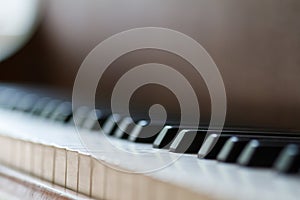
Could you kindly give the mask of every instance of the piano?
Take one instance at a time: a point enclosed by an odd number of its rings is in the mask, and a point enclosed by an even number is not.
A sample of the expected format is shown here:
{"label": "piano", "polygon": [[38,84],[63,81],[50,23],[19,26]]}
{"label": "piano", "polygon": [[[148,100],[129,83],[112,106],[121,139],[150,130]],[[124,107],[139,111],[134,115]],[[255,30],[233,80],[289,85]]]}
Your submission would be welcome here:
{"label": "piano", "polygon": [[[300,94],[297,87],[299,83],[300,45],[299,3],[295,0],[285,1],[275,0],[271,2],[258,0],[241,2],[236,0],[216,1],[143,0],[109,1],[61,0],[26,0],[27,5],[33,6],[28,11],[28,24],[25,19],[26,8],[22,16],[15,13],[16,27],[7,21],[7,29],[0,30],[0,45],[4,51],[0,52],[1,79],[0,88],[0,199],[78,199],[137,200],[141,199],[204,200],[266,200],[299,199],[300,193]],[[20,8],[22,1],[14,0],[19,6],[4,2],[2,9]],[[21,24],[25,25],[22,34],[13,33]],[[197,60],[201,61],[203,68],[193,67]]]}

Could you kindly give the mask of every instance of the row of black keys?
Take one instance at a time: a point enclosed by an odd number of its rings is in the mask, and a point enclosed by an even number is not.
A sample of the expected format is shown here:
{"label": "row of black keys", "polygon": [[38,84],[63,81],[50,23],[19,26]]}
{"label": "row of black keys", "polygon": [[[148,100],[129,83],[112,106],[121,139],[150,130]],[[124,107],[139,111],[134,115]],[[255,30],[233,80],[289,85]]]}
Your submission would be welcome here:
{"label": "row of black keys", "polygon": [[198,158],[211,159],[215,159],[222,162],[233,163],[237,163],[241,165],[255,167],[273,167],[280,172],[289,173],[299,173],[300,169],[300,135],[295,133],[286,133],[240,130],[223,130],[221,135],[212,130],[208,131],[206,127],[179,127],[175,125],[167,125],[162,128],[162,124],[156,124],[148,127],[148,121],[142,120],[134,122],[128,117],[123,117],[117,114],[110,115],[99,110],[93,111],[86,107],[79,107],[73,115],[71,103],[49,98],[40,98],[35,95],[12,89],[2,88],[0,91],[0,107],[6,109],[20,111],[37,116],[68,124],[74,124],[74,118],[77,125],[86,129],[97,130],[101,127],[104,133],[122,139],[126,139],[133,142],[152,143],[154,148],[169,149],[170,152],[181,153],[198,154]]}

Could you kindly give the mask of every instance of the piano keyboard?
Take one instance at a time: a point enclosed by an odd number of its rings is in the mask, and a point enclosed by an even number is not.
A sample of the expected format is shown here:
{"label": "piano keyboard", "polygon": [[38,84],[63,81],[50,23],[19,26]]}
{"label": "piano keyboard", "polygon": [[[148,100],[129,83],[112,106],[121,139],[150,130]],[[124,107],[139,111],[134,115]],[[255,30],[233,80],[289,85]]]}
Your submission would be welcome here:
{"label": "piano keyboard", "polygon": [[[300,135],[292,132],[286,133],[271,131],[258,131],[242,129],[224,129],[219,139],[213,131],[208,134],[204,127],[183,127],[177,134],[179,126],[174,125],[166,125],[153,136],[147,138],[147,131],[143,130],[147,122],[142,121],[135,123],[129,118],[117,114],[109,115],[97,109],[96,116],[91,115],[91,110],[86,107],[79,107],[73,115],[70,102],[50,98],[43,95],[32,94],[26,90],[5,87],[0,88],[0,162],[4,165],[96,199],[131,199],[179,199],[210,199],[222,200],[247,199],[270,199],[274,200],[291,199],[299,199],[300,193]],[[92,149],[86,148],[83,138],[93,144]],[[73,121],[74,115],[81,128],[76,128]],[[115,119],[120,122],[120,127],[116,127]],[[97,123],[103,127],[101,132]],[[149,127],[154,131],[158,127]]]}

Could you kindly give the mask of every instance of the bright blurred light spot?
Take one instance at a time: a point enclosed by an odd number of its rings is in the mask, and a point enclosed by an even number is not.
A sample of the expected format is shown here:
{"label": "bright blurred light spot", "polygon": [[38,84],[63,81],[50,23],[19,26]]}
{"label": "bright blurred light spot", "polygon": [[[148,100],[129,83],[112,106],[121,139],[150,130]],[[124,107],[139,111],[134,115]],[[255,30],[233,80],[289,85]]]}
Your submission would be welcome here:
{"label": "bright blurred light spot", "polygon": [[40,4],[40,0],[0,0],[0,62],[17,51],[26,41],[31,34],[38,17]]}

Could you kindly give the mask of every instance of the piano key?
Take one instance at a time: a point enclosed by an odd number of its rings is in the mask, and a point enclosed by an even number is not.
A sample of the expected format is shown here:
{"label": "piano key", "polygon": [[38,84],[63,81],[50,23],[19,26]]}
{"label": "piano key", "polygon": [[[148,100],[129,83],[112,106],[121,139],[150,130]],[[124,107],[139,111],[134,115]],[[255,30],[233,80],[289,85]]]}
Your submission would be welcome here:
{"label": "piano key", "polygon": [[52,183],[53,183],[54,179],[54,173],[55,155],[55,147],[53,146],[43,145],[43,157],[42,164],[43,162],[42,169],[42,177],[43,179],[48,181]]}
{"label": "piano key", "polygon": [[143,120],[141,120],[135,125],[131,133],[130,132],[129,140],[133,142],[144,143],[153,143],[155,139],[156,138],[163,127],[163,124],[158,123],[160,122],[155,122],[151,124],[148,123],[150,122]]}
{"label": "piano key", "polygon": [[199,151],[204,140],[206,136],[207,131],[203,130],[184,130],[180,131],[171,145],[169,150],[171,151],[169,152],[182,153],[190,153],[195,154]]}
{"label": "piano key", "polygon": [[[273,138],[277,138],[284,137],[284,139],[293,138],[300,138],[300,136],[299,132],[288,132],[270,131],[251,129],[242,129],[240,130],[236,128],[231,129],[229,128],[225,128],[222,130],[222,134],[226,134],[237,135],[248,137],[260,137]],[[209,131],[213,133],[214,130],[213,129]]]}
{"label": "piano key", "polygon": [[300,146],[295,144],[289,144],[289,145],[284,148],[284,149],[280,154],[278,158],[275,162],[274,167],[277,171],[284,173],[292,174],[293,173],[298,173],[300,170]]}
{"label": "piano key", "polygon": [[246,146],[238,158],[237,162],[241,165],[253,167],[271,167],[281,151],[288,143],[283,141],[282,142],[278,142],[265,140],[251,140]]}
{"label": "piano key", "polygon": [[[146,196],[148,197],[147,192],[144,192],[144,197],[144,198],[139,198],[137,194],[138,193],[137,190],[140,190],[142,186],[141,186],[140,182],[136,179],[134,178],[136,177],[134,174],[130,173],[123,172],[119,171],[115,171],[109,174],[113,174],[113,178],[114,176],[118,177],[114,180],[117,182],[111,182],[114,184],[110,186],[113,187],[115,191],[115,194],[117,194],[114,199],[131,200],[143,199],[144,200],[148,199],[149,198],[145,198]],[[110,196],[108,195],[105,196],[109,199],[110,199]],[[123,185],[123,187],[120,187],[120,185]],[[149,189],[150,191],[152,190],[150,189]],[[152,199],[151,196],[150,199]]]}
{"label": "piano key", "polygon": [[106,179],[105,174],[106,166],[104,165],[98,160],[94,158],[92,158],[92,172],[91,180],[92,184],[91,185],[91,196],[97,199],[104,199],[105,193],[105,183]]}
{"label": "piano key", "polygon": [[[199,134],[201,131],[202,135],[201,138],[199,138],[201,141],[201,143],[199,143],[197,148],[199,148],[197,152],[193,152],[196,153],[200,150],[205,138],[207,133],[212,134],[217,131],[215,130],[207,130],[207,127],[201,126],[197,129],[199,131]],[[207,142],[208,147],[209,146],[214,143],[208,144]],[[201,158],[201,155],[199,155],[199,158]],[[204,134],[204,138],[202,138],[203,136]],[[192,143],[195,145],[197,144]],[[201,150],[204,151],[204,150],[205,149]],[[190,127],[185,127],[188,128]],[[197,130],[195,129],[193,129],[195,130]]]}
{"label": "piano key", "polygon": [[[15,149],[15,144],[16,142],[12,138],[6,137],[2,135],[0,135],[0,145],[2,150],[0,152],[0,162],[6,165],[10,165],[11,163],[12,158],[14,158],[13,156]],[[3,150],[4,148],[5,150],[5,151]]]}
{"label": "piano key", "polygon": [[67,154],[66,149],[62,148],[55,148],[54,166],[54,175],[53,180],[54,178],[54,183],[61,186],[66,187],[66,176],[67,170],[66,172],[67,166],[66,167],[67,159]]}
{"label": "piano key", "polygon": [[67,154],[66,159],[67,159],[66,172],[67,172],[66,177],[66,187],[72,190],[77,191],[78,187],[78,176],[79,158],[79,154],[77,151],[71,150],[67,150]]}
{"label": "piano key", "polygon": [[153,143],[153,147],[156,148],[168,149],[169,148],[177,133],[178,129],[177,127],[173,127],[168,125],[164,127],[158,135],[154,142]]}
{"label": "piano key", "polygon": [[91,111],[90,111],[88,115],[86,120],[83,122],[82,127],[86,129],[95,130],[99,130],[103,125],[105,121],[106,117],[106,116],[103,112],[98,109],[96,109]]}
{"label": "piano key", "polygon": [[22,148],[20,164],[22,170],[27,173],[31,173],[31,170],[33,166],[33,156],[35,156],[35,154],[33,155],[32,153],[34,149],[33,148],[33,143],[31,142],[22,141]]}
{"label": "piano key", "polygon": [[230,137],[237,136],[237,137],[247,139],[248,141],[251,139],[269,139],[275,141],[287,140],[291,140],[294,139],[299,140],[299,137],[295,137],[295,133],[287,137],[286,136],[282,136],[281,137],[279,133],[268,132],[264,132],[261,134],[257,131],[250,131],[241,130],[243,131],[238,131],[224,130],[218,137],[218,134],[214,134],[214,130],[211,131],[211,133],[205,141],[199,151],[198,156],[199,158],[212,159],[216,159],[217,156],[226,142]]}
{"label": "piano key", "polygon": [[[160,133],[154,142],[153,145],[154,148],[163,148],[168,149],[170,146],[175,137],[177,132],[179,132],[178,130],[179,126],[171,126],[169,125],[164,127],[164,128]],[[249,130],[244,129],[240,130],[235,128],[236,129],[232,129],[228,128],[222,131],[222,135],[226,134],[237,135],[243,135],[248,136],[246,135],[258,136],[262,136],[264,135],[268,137],[271,136],[278,137],[282,135],[286,137],[294,137],[299,136],[299,134],[291,133],[270,132],[265,131]],[[193,127],[183,126],[182,129],[195,129],[197,128]],[[207,129],[207,127],[205,126],[201,126],[196,129]],[[213,133],[214,130],[209,131]]]}
{"label": "piano key", "polygon": [[[261,135],[257,135],[256,133],[253,135],[230,135],[232,136],[231,140],[228,140],[224,145],[217,158],[220,161],[232,163],[235,162],[242,151],[249,141],[253,139],[264,140],[269,140],[270,142],[274,142],[287,141],[285,142],[292,141],[299,141],[299,137],[295,137],[295,135],[294,134],[290,135],[279,136],[278,134],[274,135],[273,134],[267,135],[269,134]],[[226,135],[228,133],[222,133],[222,135]]]}
{"label": "piano key", "polygon": [[85,194],[89,196],[91,191],[91,187],[92,171],[92,158],[90,155],[86,154],[79,154],[78,169],[78,192]]}
{"label": "piano key", "polygon": [[[64,185],[65,180],[70,180],[71,180],[71,184],[74,190],[77,190],[79,185],[80,191],[84,192],[87,194],[97,195],[93,192],[98,192],[99,186],[99,184],[100,184],[103,189],[107,188],[106,185],[101,185],[102,181],[101,182],[100,178],[103,178],[108,177],[102,173],[107,169],[103,170],[101,169],[103,168],[97,169],[97,164],[92,161],[92,165],[88,160],[85,163],[85,159],[80,159],[80,162],[78,161],[79,157],[78,159],[80,153],[76,152],[74,153],[76,153],[78,157],[74,159],[71,159],[72,158],[69,154],[65,156],[64,149],[60,149],[63,151],[61,152],[56,150],[55,148],[54,154],[55,158],[54,163],[53,181],[57,184]],[[34,158],[30,158],[26,155],[28,151],[29,153],[28,147],[27,145],[21,144],[22,148],[26,151],[23,152],[19,150],[16,152],[20,152],[19,160],[17,166],[18,166],[22,169],[29,169],[30,163],[33,163],[33,169],[35,164],[33,161],[40,163],[39,161],[41,158],[35,159],[37,158],[36,154],[36,151],[34,151],[35,153],[35,154]],[[239,131],[233,131],[235,136],[240,139],[244,139],[248,137],[248,141],[254,138],[259,140],[264,139],[268,139],[269,137],[267,132],[262,132],[264,133],[260,134],[265,136],[259,136],[259,132],[256,132],[251,135],[250,136],[251,131],[243,131],[245,130],[241,131],[240,135],[238,135]],[[115,182],[118,187],[117,189],[114,189],[114,191],[118,191],[119,188],[121,188],[121,191],[125,193],[127,188],[126,186],[127,181],[123,183],[123,182],[118,180],[122,180],[122,175],[120,179],[119,173],[115,176],[117,177],[117,181]],[[224,137],[228,137],[229,136],[225,134],[230,134],[232,135],[230,130],[224,130],[224,135],[222,134],[220,139]],[[65,178],[63,175],[61,176],[58,174],[63,174],[63,171],[65,171],[69,173],[73,171],[69,176],[73,178],[69,179],[68,179],[68,174]],[[39,163],[37,168],[45,169],[46,168],[50,169],[50,168],[42,166]],[[68,164],[65,166],[63,165],[70,160],[72,160],[73,164],[72,165]],[[50,164],[47,160],[46,158],[46,164],[48,164],[52,167],[52,160],[50,160]],[[99,193],[99,197],[103,197],[103,193],[105,194],[105,192],[100,192]],[[30,160],[30,162],[28,162],[22,166],[20,165],[23,164],[25,160]],[[81,172],[77,174],[78,170],[76,168],[80,167]],[[274,137],[274,141],[279,140],[279,137],[275,138]],[[280,133],[276,134],[276,136],[280,136],[282,134]],[[293,157],[289,155],[288,160],[289,160]],[[121,142],[125,144],[127,142],[125,141],[121,141]],[[194,163],[190,162],[192,163],[187,163],[187,165],[191,164],[192,165]],[[71,169],[67,166],[74,168],[73,170],[70,170]],[[81,173],[80,178],[76,177]],[[225,148],[227,142],[225,143],[223,148]],[[135,186],[139,185],[139,182],[134,184],[136,184]],[[149,186],[145,184],[145,189]],[[84,169],[84,167],[89,166],[90,165],[91,166]],[[201,165],[206,162],[204,161],[205,162],[201,162]],[[227,178],[231,178],[226,174]],[[13,150],[16,148],[14,148],[9,147]],[[181,169],[181,166],[176,166]],[[123,185],[124,184],[126,189],[124,189]],[[117,195],[118,198],[122,195]],[[274,134],[272,133],[271,132],[270,136]],[[292,140],[292,136],[291,138],[287,138]],[[205,145],[206,141],[205,142],[202,146]],[[289,141],[285,143],[289,143],[291,141]],[[46,155],[48,155],[48,152],[46,152]],[[47,176],[51,176],[49,173]],[[131,194],[131,191],[127,193]],[[141,192],[139,193],[143,194],[145,193]],[[76,182],[79,180],[80,183]],[[44,157],[42,156],[37,156],[40,157]],[[4,111],[4,113],[6,112],[8,111]],[[143,146],[139,146],[137,147],[141,147]],[[34,146],[34,150],[36,149]],[[7,151],[5,151],[5,155]],[[52,152],[51,150],[51,154],[52,156]],[[37,173],[41,173],[43,172],[39,172]],[[87,177],[91,177],[90,179]],[[108,187],[112,187],[111,185]],[[151,190],[149,190],[150,192],[151,194]],[[202,148],[201,146],[200,151]],[[194,178],[193,176],[190,177]],[[215,146],[218,147],[218,145]],[[67,167],[66,171],[65,169]],[[223,175],[222,172],[221,175]],[[16,113],[11,113],[14,114]],[[142,125],[144,124],[139,124]],[[64,127],[59,127],[62,128]],[[175,136],[176,132],[174,135]],[[283,138],[282,136],[281,139]],[[218,144],[219,140],[217,143]],[[59,147],[54,147],[57,148]],[[12,151],[15,152],[17,151]],[[165,153],[167,152],[162,152]],[[213,163],[216,164],[218,163]],[[191,170],[186,170],[189,171]]]}
{"label": "piano key", "polygon": [[[246,185],[245,188],[249,186],[253,182],[248,182],[249,180],[247,175],[252,175],[251,173],[249,174],[244,174],[245,170],[235,173],[235,168],[232,173],[233,174],[228,174],[228,169],[223,171],[223,167],[221,172],[221,170],[219,170],[219,165],[217,168],[215,165],[212,165],[205,167],[204,168],[202,164],[208,164],[204,162],[200,162],[199,166],[195,166],[195,162],[191,162],[193,160],[187,160],[187,161],[191,161],[189,162],[191,163],[188,162],[187,165],[180,165],[175,168],[180,169],[176,171],[174,172],[178,172],[182,171],[181,169],[185,169],[182,167],[190,166],[190,165],[194,167],[192,168],[184,171],[189,172],[184,175],[194,172],[196,172],[192,170],[197,169],[195,170],[204,171],[204,172],[206,171],[201,169],[214,168],[208,173],[211,173],[215,175],[221,175],[221,178],[216,177],[217,180],[220,179],[220,181],[224,181],[220,183],[220,187],[223,183],[231,182],[229,182],[228,178],[229,179],[230,179],[236,174],[238,175],[234,178],[240,178],[239,175],[246,175],[242,177],[244,178],[248,178],[246,180],[242,179],[238,179],[238,181],[245,181]],[[145,190],[142,191],[149,191],[149,193],[153,192],[153,191],[157,192],[156,188],[159,188],[160,191],[162,186],[155,181],[149,183],[155,183],[153,184],[148,184],[147,182],[147,186]],[[127,185],[121,181],[118,180],[123,179],[118,177],[121,177],[119,176],[118,175],[120,174],[117,174],[117,182],[116,181],[117,188],[123,188],[123,187],[127,188]],[[186,198],[190,195],[188,195],[183,192],[184,194],[180,195],[180,197],[181,198],[178,197],[178,192],[180,189],[181,188],[172,188],[171,192],[172,191],[177,191],[177,192],[175,192],[174,196],[177,195],[176,197],[177,197],[182,199]],[[87,183],[87,187],[90,183],[91,181],[92,185],[96,186],[93,178],[93,170],[91,173],[92,174],[92,178],[89,182],[88,180],[83,181],[83,183]],[[105,184],[104,186],[100,184],[101,185],[96,185],[100,187],[106,188],[109,187],[113,187],[114,185],[107,184],[107,182],[103,183]],[[107,180],[109,184],[111,180],[110,178],[107,174],[103,175],[106,180]],[[173,179],[167,179],[168,181],[161,183],[167,183],[171,182],[170,186],[171,185],[173,185]],[[96,188],[95,190],[90,188],[89,190],[90,192],[91,190],[93,195],[93,191],[98,190],[97,189],[99,188],[97,186]],[[66,166],[78,166],[78,164],[69,164]],[[203,178],[212,178],[215,176],[205,176]],[[151,186],[155,184],[156,185],[155,187],[151,187],[150,190],[148,185],[150,185]],[[174,173],[174,180],[176,180],[177,177],[175,177],[176,174],[173,172],[171,173]],[[93,166],[92,165],[91,170],[95,169],[95,166]],[[75,174],[75,176],[76,176],[78,171],[76,169]],[[199,174],[203,175],[207,175],[208,174],[202,173]],[[145,193],[139,191],[138,193],[146,194]],[[166,193],[170,191],[171,190],[165,190]],[[192,158],[188,156],[186,157],[183,158]],[[218,169],[215,173],[214,170],[214,169]],[[200,197],[198,196],[194,198],[196,199]],[[203,177],[201,176],[193,176],[196,177]],[[71,170],[67,170],[68,173]],[[180,178],[180,172],[179,174],[179,180]],[[164,195],[163,195],[163,197],[168,197]],[[85,174],[85,173],[86,172],[82,173],[80,174]],[[135,186],[139,185],[140,184],[136,184]],[[193,177],[191,176],[191,181]],[[182,189],[181,189],[182,191],[186,191]],[[120,197],[120,195],[116,195],[119,197]],[[80,177],[79,180],[82,180]],[[123,141],[121,142],[125,142],[127,141]],[[89,165],[85,165],[83,166],[87,166]],[[194,168],[195,167],[199,167],[198,168]],[[88,175],[90,174],[88,173],[86,174]],[[150,180],[154,180],[156,179],[152,179]],[[183,183],[181,182],[179,181],[179,183]],[[190,183],[194,183],[196,182],[192,182]],[[236,184],[232,186],[236,186]],[[113,191],[117,191],[119,190],[115,190]],[[82,188],[85,190],[87,189]],[[69,156],[66,157],[69,158]],[[183,161],[187,162],[186,161],[186,160]],[[107,171],[107,169],[104,170]],[[163,181],[165,180],[163,179],[162,179]],[[133,181],[136,182],[136,180]],[[217,163],[212,163],[215,164]],[[144,178],[147,176],[143,177]],[[225,177],[227,178],[226,180]],[[77,183],[76,186],[77,188]],[[198,184],[193,184],[196,185]],[[231,187],[234,188],[236,187]],[[199,169],[200,166],[200,169],[200,170]],[[77,178],[75,177],[76,178],[77,181]]]}
{"label": "piano key", "polygon": [[40,116],[46,118],[50,118],[53,113],[58,106],[62,101],[54,99],[50,101],[46,104],[46,105],[42,112],[41,112]]}
{"label": "piano key", "polygon": [[119,126],[116,124],[120,122],[122,118],[121,115],[117,114],[111,114],[104,123],[102,129],[105,134],[112,135],[118,127]]}
{"label": "piano key", "polygon": [[10,100],[17,91],[13,89],[7,88],[5,88],[1,90],[0,95],[0,106],[3,108],[7,108]]}
{"label": "piano key", "polygon": [[126,139],[128,138],[131,131],[132,131],[136,124],[134,122],[130,117],[126,117],[121,120],[119,125],[115,130],[113,134],[113,136],[118,137],[116,138]]}
{"label": "piano key", "polygon": [[247,144],[250,140],[249,138],[243,138],[235,136],[234,136],[227,140],[217,157],[217,160],[220,161],[230,163],[235,163],[238,157]]}
{"label": "piano key", "polygon": [[89,107],[83,106],[78,107],[75,111],[71,121],[69,122],[74,125],[75,123],[74,119],[75,120],[76,118],[76,126],[81,127],[83,126],[83,124],[87,118],[88,115],[91,110]]}
{"label": "piano key", "polygon": [[33,94],[29,94],[27,95],[26,95],[18,102],[14,108],[16,110],[22,111],[25,112],[30,112],[33,108],[38,99],[39,98],[35,95]]}
{"label": "piano key", "polygon": [[[102,199],[109,199],[111,200],[118,199],[118,195],[120,190],[119,186],[120,182],[120,177],[118,171],[113,168],[108,167],[105,171],[106,171],[106,176],[111,178],[106,180],[106,186],[104,192],[105,198]],[[122,199],[121,197],[120,199]]]}
{"label": "piano key", "polygon": [[233,135],[228,135],[222,134],[224,135],[213,134],[209,134],[207,137],[207,138],[203,143],[198,153],[198,158],[212,159],[216,159],[216,158],[218,154],[221,150],[226,142]]}
{"label": "piano key", "polygon": [[32,158],[32,174],[37,177],[43,177],[43,166],[44,152],[44,146],[40,143],[34,143],[32,147],[32,152],[34,152],[34,156]]}
{"label": "piano key", "polygon": [[30,112],[31,114],[36,115],[36,116],[41,114],[45,108],[47,104],[48,104],[51,99],[47,97],[43,97],[43,98],[38,99],[36,103],[34,105],[31,111]]}
{"label": "piano key", "polygon": [[21,101],[26,94],[25,92],[21,92],[19,91],[13,94],[9,97],[8,102],[7,100],[4,106],[6,109],[10,109],[14,110],[19,102]]}
{"label": "piano key", "polygon": [[175,125],[166,125],[160,132],[156,138],[153,143],[153,148],[165,149],[169,149],[171,145],[177,134],[183,129],[197,129],[197,127],[189,127],[185,126],[181,128],[181,130],[179,130],[179,126]]}
{"label": "piano key", "polygon": [[[237,132],[233,132],[236,134],[231,134],[231,131],[227,130],[226,130],[219,135],[212,132],[214,132],[215,131],[211,131],[212,133],[208,135],[207,139],[205,140],[198,153],[198,158],[212,159],[216,159],[220,151],[221,151],[227,140],[229,140],[231,137],[236,136],[240,138],[247,138],[249,142],[251,137],[252,139],[263,138],[269,138],[269,136],[248,135],[239,135],[239,133]],[[243,134],[251,134],[251,132],[240,132]],[[256,133],[257,132],[253,133],[256,134]]]}
{"label": "piano key", "polygon": [[24,146],[21,144],[23,144],[22,140],[18,139],[12,144],[12,149],[15,150],[11,153],[12,159],[13,157],[12,162],[12,166],[14,166],[18,168],[22,168],[20,167],[23,166],[23,163],[21,162],[22,158],[22,153],[24,150],[22,146]]}
{"label": "piano key", "polygon": [[65,123],[69,122],[72,117],[72,104],[69,102],[64,102],[60,104],[59,104],[57,108],[54,110],[52,116],[51,114],[51,119],[55,120],[56,121],[64,122]]}

